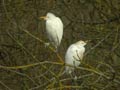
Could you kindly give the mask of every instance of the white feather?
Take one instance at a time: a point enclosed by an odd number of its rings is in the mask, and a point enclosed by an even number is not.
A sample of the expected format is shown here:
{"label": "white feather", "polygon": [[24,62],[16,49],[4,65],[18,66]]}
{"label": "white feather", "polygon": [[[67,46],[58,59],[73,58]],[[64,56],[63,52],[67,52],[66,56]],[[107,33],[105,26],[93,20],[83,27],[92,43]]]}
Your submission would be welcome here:
{"label": "white feather", "polygon": [[55,47],[57,50],[57,48],[60,44],[62,39],[63,33],[63,24],[60,18],[56,17],[54,14],[50,13],[48,13],[47,16],[48,18],[46,20],[46,32],[48,37],[51,42]]}
{"label": "white feather", "polygon": [[[65,63],[72,66],[78,67],[80,63],[83,58],[83,56],[85,51],[85,47],[83,47],[87,44],[83,41],[78,41],[77,43],[70,45],[66,53],[65,58]],[[74,70],[74,67],[66,66],[65,68],[65,72],[70,73]]]}

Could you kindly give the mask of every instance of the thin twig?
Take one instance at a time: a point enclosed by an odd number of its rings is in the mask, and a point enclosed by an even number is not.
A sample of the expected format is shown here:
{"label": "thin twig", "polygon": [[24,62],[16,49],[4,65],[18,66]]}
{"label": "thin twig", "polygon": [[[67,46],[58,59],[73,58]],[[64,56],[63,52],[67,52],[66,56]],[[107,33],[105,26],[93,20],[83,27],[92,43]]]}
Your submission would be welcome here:
{"label": "thin twig", "polygon": [[5,84],[1,81],[0,80],[0,84],[9,90],[14,90],[10,88]]}
{"label": "thin twig", "polygon": [[112,33],[111,31],[110,33],[109,33],[102,39],[93,47],[88,51],[86,52],[84,56],[85,56],[91,52],[91,50],[95,49],[97,47],[102,43],[103,43],[103,41],[107,39]]}

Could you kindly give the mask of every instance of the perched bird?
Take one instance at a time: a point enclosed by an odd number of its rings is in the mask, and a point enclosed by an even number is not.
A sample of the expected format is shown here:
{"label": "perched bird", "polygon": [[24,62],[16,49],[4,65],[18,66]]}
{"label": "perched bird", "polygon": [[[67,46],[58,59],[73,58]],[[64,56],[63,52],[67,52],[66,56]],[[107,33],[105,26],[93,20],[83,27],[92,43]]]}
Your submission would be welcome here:
{"label": "perched bird", "polygon": [[60,18],[55,16],[53,13],[47,13],[47,15],[42,17],[39,18],[41,18],[45,20],[46,20],[46,31],[48,38],[52,44],[56,49],[57,50],[61,42],[63,34],[63,24]]}
{"label": "perched bird", "polygon": [[[65,57],[65,63],[71,66],[68,66],[66,64],[65,68],[65,72],[71,74],[72,72],[73,70],[74,72],[74,67],[76,67],[78,67],[80,63],[83,58],[85,50],[85,47],[84,47],[87,43],[87,41],[81,41],[81,40],[69,46],[69,48],[67,50]],[[69,67],[72,66],[73,66],[73,67]]]}

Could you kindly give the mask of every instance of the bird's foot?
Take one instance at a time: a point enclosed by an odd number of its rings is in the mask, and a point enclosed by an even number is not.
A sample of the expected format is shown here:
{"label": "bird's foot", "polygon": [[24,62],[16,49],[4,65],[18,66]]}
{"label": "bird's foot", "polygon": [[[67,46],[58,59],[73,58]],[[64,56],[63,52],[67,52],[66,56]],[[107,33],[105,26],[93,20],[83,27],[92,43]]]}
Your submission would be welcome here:
{"label": "bird's foot", "polygon": [[58,53],[58,48],[57,49],[56,47],[55,52]]}
{"label": "bird's foot", "polygon": [[51,44],[49,43],[43,43],[45,44],[45,48],[49,46]]}
{"label": "bird's foot", "polygon": [[77,76],[75,76],[74,78],[75,82],[77,80]]}

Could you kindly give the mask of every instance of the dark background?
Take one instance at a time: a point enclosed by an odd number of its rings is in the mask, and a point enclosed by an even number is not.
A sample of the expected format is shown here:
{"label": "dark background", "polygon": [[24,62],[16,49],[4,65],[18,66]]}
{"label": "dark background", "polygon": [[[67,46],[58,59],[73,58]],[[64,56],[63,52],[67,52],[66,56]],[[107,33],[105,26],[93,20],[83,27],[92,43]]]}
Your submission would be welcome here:
{"label": "dark background", "polygon": [[[120,0],[0,0],[0,90],[60,90],[119,90],[120,84]],[[61,45],[59,49],[59,55],[64,59],[65,53],[69,45],[79,40],[92,40],[86,46],[86,52],[83,63],[79,66],[83,68],[78,68],[76,75],[80,78],[78,81],[72,83],[69,75],[65,75],[59,76],[64,69],[64,65],[57,65],[52,62],[60,63],[58,54],[57,56],[52,49],[51,50],[52,46],[45,48],[44,42],[48,41],[45,31],[45,22],[37,19],[41,16],[46,15],[47,12],[52,12],[57,16],[61,18],[64,24],[64,34]],[[35,65],[36,62],[39,65]],[[47,63],[44,61],[49,61]],[[21,66],[23,67],[16,67]]]}

